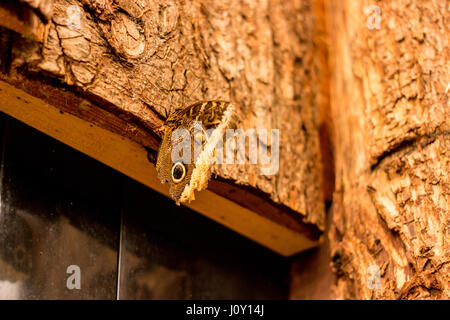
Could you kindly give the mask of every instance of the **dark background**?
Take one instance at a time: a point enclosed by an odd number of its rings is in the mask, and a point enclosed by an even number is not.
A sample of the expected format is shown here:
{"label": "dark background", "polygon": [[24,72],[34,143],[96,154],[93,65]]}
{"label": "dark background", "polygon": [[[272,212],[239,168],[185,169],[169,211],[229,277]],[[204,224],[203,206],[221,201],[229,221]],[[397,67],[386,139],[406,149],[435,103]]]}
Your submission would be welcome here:
{"label": "dark background", "polygon": [[[205,217],[182,206],[178,207],[169,199],[63,144],[0,112],[0,298],[5,299],[254,299],[287,299],[289,292],[289,261]],[[81,289],[69,290],[66,285],[69,265],[78,265],[81,271]]]}

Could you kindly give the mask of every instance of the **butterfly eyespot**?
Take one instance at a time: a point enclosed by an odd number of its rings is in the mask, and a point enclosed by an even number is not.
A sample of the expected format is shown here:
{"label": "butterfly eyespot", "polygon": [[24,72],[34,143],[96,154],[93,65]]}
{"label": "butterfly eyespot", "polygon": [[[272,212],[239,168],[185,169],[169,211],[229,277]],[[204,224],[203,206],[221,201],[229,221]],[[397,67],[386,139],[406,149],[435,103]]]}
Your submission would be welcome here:
{"label": "butterfly eyespot", "polygon": [[181,162],[177,162],[172,166],[171,173],[172,180],[174,183],[178,183],[181,182],[184,178],[186,174],[186,170],[185,165]]}

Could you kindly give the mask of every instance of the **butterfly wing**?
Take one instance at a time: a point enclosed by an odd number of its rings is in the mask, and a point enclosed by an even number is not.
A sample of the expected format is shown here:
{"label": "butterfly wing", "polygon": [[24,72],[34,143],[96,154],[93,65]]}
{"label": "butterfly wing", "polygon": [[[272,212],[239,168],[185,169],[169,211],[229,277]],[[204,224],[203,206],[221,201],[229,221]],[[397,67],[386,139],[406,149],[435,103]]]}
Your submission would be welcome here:
{"label": "butterfly wing", "polygon": [[[183,109],[178,109],[171,113],[167,119],[165,124],[166,128],[159,152],[156,167],[158,173],[158,177],[162,183],[169,183],[169,192],[171,197],[177,203],[194,200],[194,190],[200,191],[206,188],[211,175],[211,168],[214,161],[212,151],[223,136],[227,128],[235,127],[237,120],[236,114],[233,104],[223,101],[209,101],[207,102],[200,102]],[[175,164],[172,160],[172,152],[178,141],[172,141],[172,135],[176,129],[188,129],[191,149],[189,150],[193,151],[196,142],[194,126],[197,122],[201,122],[203,132],[211,128],[215,129],[213,135],[207,141],[202,144],[201,152],[197,155],[191,152],[189,163],[184,163],[185,171],[185,176],[179,181],[173,178],[173,169]]]}
{"label": "butterfly wing", "polygon": [[179,181],[175,182],[172,176],[172,170],[174,163],[172,160],[172,152],[173,148],[172,135],[173,130],[169,128],[166,132],[163,138],[159,152],[156,164],[156,168],[159,180],[163,183],[169,183],[169,194],[172,199],[178,204],[180,203],[180,199],[186,185],[190,180],[192,174],[193,168],[193,163],[183,163],[185,170],[184,177]]}

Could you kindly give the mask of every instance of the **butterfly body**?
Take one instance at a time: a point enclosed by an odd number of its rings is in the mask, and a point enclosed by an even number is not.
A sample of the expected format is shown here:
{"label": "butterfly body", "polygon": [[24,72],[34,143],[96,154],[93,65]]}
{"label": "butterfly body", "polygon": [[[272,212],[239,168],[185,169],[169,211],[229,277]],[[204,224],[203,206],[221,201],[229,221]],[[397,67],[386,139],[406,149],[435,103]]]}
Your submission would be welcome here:
{"label": "butterfly body", "polygon": [[[164,126],[164,135],[158,155],[156,166],[158,177],[162,183],[169,183],[169,193],[172,199],[177,203],[194,200],[194,190],[199,191],[205,189],[211,176],[211,168],[214,163],[214,149],[223,137],[226,129],[235,127],[237,123],[237,119],[235,107],[231,103],[224,101],[207,101],[196,103],[185,108],[177,109],[169,115]],[[196,145],[201,145],[201,151],[197,154],[191,153],[187,158],[185,154],[182,160],[174,160],[173,152],[178,147],[181,142],[186,143],[185,139],[174,139],[175,134],[180,132],[185,133],[184,138],[188,137],[189,150],[194,150]],[[214,129],[208,139],[203,139],[195,136],[200,132],[204,133],[210,129]]]}

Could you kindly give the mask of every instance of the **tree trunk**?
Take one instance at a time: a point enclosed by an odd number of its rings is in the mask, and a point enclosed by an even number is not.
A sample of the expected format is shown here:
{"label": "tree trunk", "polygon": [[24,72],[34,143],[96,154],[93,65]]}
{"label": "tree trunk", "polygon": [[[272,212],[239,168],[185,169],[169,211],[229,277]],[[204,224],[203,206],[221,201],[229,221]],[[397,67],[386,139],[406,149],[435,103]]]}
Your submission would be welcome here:
{"label": "tree trunk", "polygon": [[336,187],[333,199],[333,219],[330,234],[333,268],[337,276],[334,292],[336,298],[367,299],[448,299],[450,295],[449,195],[450,177],[449,95],[450,69],[448,1],[411,1],[407,0],[375,1],[376,7],[369,1],[344,1],[330,0],[328,9],[331,67],[331,106],[334,128]]}

